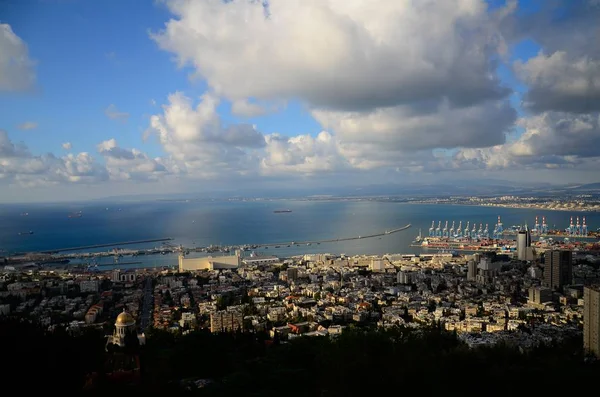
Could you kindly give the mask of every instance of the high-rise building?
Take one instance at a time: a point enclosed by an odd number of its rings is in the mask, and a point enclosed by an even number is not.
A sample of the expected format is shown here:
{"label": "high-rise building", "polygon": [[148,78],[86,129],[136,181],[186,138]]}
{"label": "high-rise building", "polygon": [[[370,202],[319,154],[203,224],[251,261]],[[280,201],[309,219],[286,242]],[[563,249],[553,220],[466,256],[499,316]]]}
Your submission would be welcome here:
{"label": "high-rise building", "polygon": [[409,272],[398,271],[397,276],[397,283],[402,284],[411,284],[413,281],[413,273]]}
{"label": "high-rise building", "polygon": [[547,251],[545,257],[543,285],[554,290],[562,288],[564,285],[568,285],[572,283],[572,252],[565,250],[553,250],[551,251]]}
{"label": "high-rise building", "polygon": [[517,256],[520,261],[530,260],[531,255],[527,255],[530,251],[529,247],[531,247],[531,236],[529,228],[526,225],[524,230],[519,231],[517,237]]}
{"label": "high-rise building", "polygon": [[584,288],[584,349],[598,357],[600,357],[600,286],[596,285],[597,286],[588,286]]}
{"label": "high-rise building", "polygon": [[529,289],[529,300],[528,298],[529,303],[542,304],[542,303],[552,301],[552,292],[549,288],[543,287],[535,286],[530,288]]}
{"label": "high-rise building", "polygon": [[292,267],[287,269],[287,279],[288,281],[297,280],[298,278],[299,273],[298,268],[294,267]]}
{"label": "high-rise building", "polygon": [[478,261],[473,260],[469,260],[467,264],[467,280],[470,281],[475,281],[478,273],[477,271],[478,267]]}

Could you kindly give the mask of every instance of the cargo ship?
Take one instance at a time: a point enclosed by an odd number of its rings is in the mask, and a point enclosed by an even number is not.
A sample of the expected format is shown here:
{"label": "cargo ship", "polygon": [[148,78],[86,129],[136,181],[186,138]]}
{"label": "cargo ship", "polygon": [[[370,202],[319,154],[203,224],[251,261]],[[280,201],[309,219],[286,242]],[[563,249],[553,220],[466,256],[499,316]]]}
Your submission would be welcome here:
{"label": "cargo ship", "polygon": [[28,231],[24,232],[19,232],[18,235],[30,235],[34,234],[33,231]]}
{"label": "cargo ship", "polygon": [[78,212],[72,213],[68,215],[68,218],[78,218],[82,217],[82,212],[80,211]]}
{"label": "cargo ship", "polygon": [[277,213],[291,213],[292,211],[288,209],[283,209],[285,210],[275,210],[272,212]]}

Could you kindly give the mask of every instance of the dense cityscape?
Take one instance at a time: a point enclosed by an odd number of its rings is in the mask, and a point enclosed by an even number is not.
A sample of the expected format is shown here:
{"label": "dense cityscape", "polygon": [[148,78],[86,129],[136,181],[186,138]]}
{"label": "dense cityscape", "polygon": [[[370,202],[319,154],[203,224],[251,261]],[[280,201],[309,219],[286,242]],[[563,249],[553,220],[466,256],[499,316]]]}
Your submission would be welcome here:
{"label": "dense cityscape", "polygon": [[[459,254],[443,251],[419,254],[387,254],[382,256],[313,254],[284,258],[240,250],[228,255],[196,256],[180,251],[178,262],[171,268],[122,270],[118,267],[108,270],[22,265],[5,266],[0,280],[0,314],[5,318],[31,321],[51,333],[59,329],[71,336],[94,330],[105,336],[106,354],[125,354],[132,340],[141,349],[161,332],[178,337],[198,333],[264,335],[265,341],[288,344],[298,338],[311,337],[335,339],[349,330],[364,329],[392,330],[397,329],[424,330],[434,327],[457,336],[457,342],[474,349],[489,346],[513,346],[525,352],[552,343],[576,340],[589,359],[600,354],[600,316],[596,309],[600,304],[600,259],[599,251],[574,249],[565,242],[543,243],[532,241],[531,231],[526,228],[517,232],[513,250],[500,249]],[[140,366],[137,358],[133,361],[116,360],[86,375],[84,390],[98,388],[99,370],[112,381],[124,378],[129,385],[140,383]],[[185,383],[190,387],[203,389],[219,380],[201,377]],[[505,247],[511,240],[494,240],[496,248]],[[440,241],[434,228],[427,240]]]}
{"label": "dense cityscape", "polygon": [[160,0],[154,1],[0,0],[0,329],[4,395],[129,396],[341,397],[410,394],[441,396],[583,394],[597,389],[600,353],[600,0]]}

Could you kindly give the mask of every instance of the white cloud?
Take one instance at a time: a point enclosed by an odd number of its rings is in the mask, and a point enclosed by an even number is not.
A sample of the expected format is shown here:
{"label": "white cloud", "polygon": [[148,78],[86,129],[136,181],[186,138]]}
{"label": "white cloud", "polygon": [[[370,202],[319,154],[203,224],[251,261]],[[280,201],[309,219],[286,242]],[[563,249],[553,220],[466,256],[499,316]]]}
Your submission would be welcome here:
{"label": "white cloud", "polygon": [[160,158],[151,158],[146,154],[136,149],[127,149],[119,147],[115,139],[108,140],[104,141],[97,145],[97,150],[105,159],[107,169],[112,180],[140,180],[144,181],[157,180],[159,177],[168,173],[164,160]]}
{"label": "white cloud", "polygon": [[266,175],[271,175],[295,173],[309,176],[321,172],[332,172],[352,168],[341,152],[339,145],[335,138],[326,131],[322,131],[315,137],[308,135],[303,135],[292,137],[284,137],[278,134],[266,135],[266,143],[265,154],[261,162],[262,173]]}
{"label": "white cloud", "polygon": [[520,119],[518,123],[524,130],[523,134],[513,142],[489,148],[479,149],[463,149],[457,152],[454,158],[454,164],[458,166],[494,169],[550,168],[570,168],[577,167],[583,170],[597,166],[600,162],[600,148],[597,143],[600,142],[600,113],[581,114],[554,112],[545,112],[535,116]]}
{"label": "white cloud", "polygon": [[514,65],[518,75],[528,86],[525,105],[534,111],[566,111],[580,113],[585,113],[600,110],[600,60],[595,60],[586,56],[573,59],[565,51],[558,51],[550,55],[541,53],[525,62],[518,62]]}
{"label": "white cloud", "polygon": [[224,125],[217,112],[218,98],[211,93],[207,93],[202,96],[200,101],[194,108],[192,100],[181,93],[177,92],[169,96],[169,103],[163,106],[163,113],[151,116],[149,133],[156,133],[164,149],[176,163],[180,170],[194,177],[215,178],[236,175],[243,175],[255,172],[258,166],[258,160],[254,152],[265,146],[265,137],[251,125],[246,124]]}
{"label": "white cloud", "polygon": [[0,180],[4,183],[15,184],[28,187],[53,185],[61,183],[96,183],[108,180],[109,175],[105,168],[94,161],[90,153],[69,154],[63,157],[57,157],[51,154],[37,155],[32,154],[24,144],[14,144],[9,138],[5,131],[0,130]]}
{"label": "white cloud", "polygon": [[516,117],[516,113],[506,101],[488,101],[483,104],[460,108],[452,108],[446,102],[429,109],[404,106],[378,109],[370,113],[351,112],[313,111],[313,115],[324,127],[333,130],[340,141],[346,143],[376,145],[385,150],[394,149],[399,152],[406,152],[425,149],[464,147],[483,147],[504,143],[505,133],[512,125]]}
{"label": "white cloud", "polygon": [[34,129],[38,127],[38,125],[36,122],[28,121],[18,125],[18,128],[21,130],[30,130]]}
{"label": "white cloud", "polygon": [[71,150],[72,148],[72,143],[70,142],[64,142],[66,143],[62,143],[62,145],[61,145],[64,150]]}
{"label": "white cloud", "polygon": [[[197,76],[205,79],[213,93],[204,100],[208,105],[218,97],[230,99],[233,114],[252,116],[265,111],[263,102],[300,99],[326,131],[314,138],[307,134],[289,138],[278,134],[266,136],[266,148],[255,151],[243,150],[235,155],[245,159],[242,163],[253,171],[256,156],[260,156],[260,171],[264,174],[331,172],[350,168],[366,170],[383,167],[419,170],[421,159],[427,159],[426,169],[440,168],[439,161],[433,158],[431,150],[436,148],[483,147],[502,144],[516,117],[516,113],[505,99],[510,90],[502,86],[496,73],[497,59],[506,55],[507,47],[500,32],[500,24],[516,7],[510,2],[496,13],[490,13],[484,0],[419,1],[392,1],[325,0],[321,1],[273,0],[267,4],[251,0],[207,1],[166,0],[167,5],[174,16],[162,31],[152,36],[160,47],[175,54],[180,65],[190,64]],[[172,139],[183,143],[184,137],[208,129],[198,120],[185,129],[182,123],[166,137],[162,134],[162,143],[175,158],[185,151],[181,144],[172,145]]]}
{"label": "white cloud", "polygon": [[115,104],[110,104],[105,110],[105,114],[109,119],[118,121],[125,122],[127,121],[130,115],[126,112],[119,111]]}
{"label": "white cloud", "polygon": [[255,103],[252,103],[245,99],[240,99],[234,101],[231,108],[232,112],[237,115],[241,116],[250,117],[254,117],[262,115],[268,111],[264,107],[259,105]]}
{"label": "white cloud", "polygon": [[31,90],[35,85],[36,77],[34,69],[34,63],[29,57],[28,49],[26,43],[14,33],[10,25],[6,24],[0,24],[0,92],[4,91],[9,92],[21,92]]}
{"label": "white cloud", "polygon": [[505,48],[484,0],[425,0],[417,2],[380,0],[366,2],[361,0],[324,0],[320,1],[274,0],[269,2],[268,19],[261,1],[237,0],[225,2],[220,0],[196,1],[166,0],[167,6],[176,17],[167,22],[165,30],[152,35],[160,47],[175,54],[181,64],[191,64],[217,94],[235,101],[253,98],[261,100],[299,98],[316,107],[348,110],[371,109],[423,101],[447,99],[452,105],[470,105],[484,100],[502,98],[508,91],[499,85],[492,57]]}

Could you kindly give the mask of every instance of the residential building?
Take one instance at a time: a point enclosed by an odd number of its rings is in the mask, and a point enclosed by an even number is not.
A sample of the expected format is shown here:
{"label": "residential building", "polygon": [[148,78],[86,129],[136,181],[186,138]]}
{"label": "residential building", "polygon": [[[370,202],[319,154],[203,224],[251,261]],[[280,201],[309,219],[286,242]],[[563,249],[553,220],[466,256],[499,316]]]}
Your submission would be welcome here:
{"label": "residential building", "polygon": [[588,286],[584,288],[584,349],[598,357],[600,357],[600,286],[596,285],[597,286]]}
{"label": "residential building", "polygon": [[543,285],[554,290],[562,288],[564,286],[572,283],[572,252],[565,250],[554,250],[546,252],[544,270],[544,280]]}

